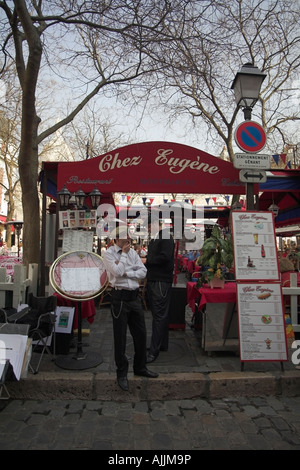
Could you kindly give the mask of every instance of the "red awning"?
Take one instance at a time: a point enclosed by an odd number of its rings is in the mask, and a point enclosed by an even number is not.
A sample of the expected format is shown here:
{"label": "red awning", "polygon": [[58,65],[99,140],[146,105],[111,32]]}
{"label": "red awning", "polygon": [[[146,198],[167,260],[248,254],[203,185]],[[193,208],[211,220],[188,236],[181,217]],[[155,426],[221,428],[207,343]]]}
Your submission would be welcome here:
{"label": "red awning", "polygon": [[[103,193],[123,192],[128,193],[170,193],[193,194],[245,194],[245,183],[240,182],[239,175],[239,170],[235,169],[232,163],[213,156],[196,148],[181,144],[166,142],[144,142],[123,147],[97,157],[77,162],[66,162],[58,163],[57,172],[57,189],[61,190],[65,184],[71,193],[81,189],[86,193],[92,191],[95,186]],[[259,186],[255,185],[256,194]]]}

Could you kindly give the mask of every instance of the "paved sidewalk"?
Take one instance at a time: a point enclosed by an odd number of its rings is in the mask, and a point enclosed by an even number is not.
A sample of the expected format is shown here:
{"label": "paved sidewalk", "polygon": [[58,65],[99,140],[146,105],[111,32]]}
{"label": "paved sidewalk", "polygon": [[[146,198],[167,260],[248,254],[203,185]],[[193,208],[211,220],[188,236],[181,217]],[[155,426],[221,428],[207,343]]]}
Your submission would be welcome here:
{"label": "paved sidewalk", "polygon": [[[198,464],[200,455],[192,453],[199,450],[300,450],[300,397],[229,397],[215,400],[197,399],[121,403],[109,401],[63,400],[15,400],[0,404],[0,450],[104,450],[108,452],[98,454],[98,463],[108,463],[108,459],[124,456],[119,451],[127,451],[127,456],[138,456],[137,450],[155,451],[158,457],[172,455],[172,451],[176,451],[183,455],[192,455],[192,460],[187,463]],[[151,458],[147,452],[141,456],[145,459]],[[214,460],[219,455],[214,454]]]}
{"label": "paved sidewalk", "polygon": [[[205,353],[201,347],[200,333],[191,328],[191,311],[186,308],[186,330],[170,330],[169,352],[161,352],[157,360],[149,365],[149,369],[159,373],[158,379],[149,379],[133,376],[132,367],[133,345],[131,336],[128,332],[127,353],[130,358],[129,377],[130,393],[122,392],[116,382],[113,346],[113,337],[111,316],[109,308],[98,309],[94,321],[91,325],[84,323],[83,328],[90,328],[89,336],[83,336],[83,351],[89,360],[100,354],[100,362],[95,366],[85,369],[73,370],[62,368],[46,354],[41,364],[39,373],[35,375],[29,372],[26,378],[16,382],[6,384],[11,397],[17,399],[74,399],[135,402],[143,400],[166,400],[200,398],[207,398],[211,399],[238,396],[283,395],[295,396],[300,394],[300,370],[296,370],[291,360],[284,363],[284,371],[279,362],[256,362],[246,363],[242,372],[237,346],[234,351],[224,351],[211,354]],[[75,360],[77,348],[76,336],[68,356],[60,355],[58,359],[67,359],[80,368],[81,362]],[[149,344],[151,333],[151,312],[145,312]]]}

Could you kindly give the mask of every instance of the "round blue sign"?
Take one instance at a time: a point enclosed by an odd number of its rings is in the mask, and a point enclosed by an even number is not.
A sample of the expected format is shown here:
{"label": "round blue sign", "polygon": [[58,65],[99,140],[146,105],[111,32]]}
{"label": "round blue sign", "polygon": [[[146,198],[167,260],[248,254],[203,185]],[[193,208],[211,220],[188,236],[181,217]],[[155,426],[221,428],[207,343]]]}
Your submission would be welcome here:
{"label": "round blue sign", "polygon": [[253,121],[243,121],[237,128],[235,132],[235,141],[241,150],[254,153],[258,152],[263,149],[266,144],[266,133],[261,125]]}

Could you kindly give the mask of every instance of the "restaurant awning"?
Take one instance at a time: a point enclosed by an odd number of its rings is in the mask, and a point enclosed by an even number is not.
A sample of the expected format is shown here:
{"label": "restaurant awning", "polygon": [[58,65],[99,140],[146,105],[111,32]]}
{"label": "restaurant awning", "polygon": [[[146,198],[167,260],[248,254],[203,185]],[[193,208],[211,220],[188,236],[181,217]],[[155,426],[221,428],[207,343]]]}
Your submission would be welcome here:
{"label": "restaurant awning", "polygon": [[259,210],[268,210],[271,205],[274,204],[278,206],[279,210],[278,214],[275,218],[275,224],[276,228],[290,226],[297,224],[300,224],[300,170],[273,170],[268,172],[267,173],[267,179],[266,183],[260,184],[259,187],[262,192],[259,197]]}

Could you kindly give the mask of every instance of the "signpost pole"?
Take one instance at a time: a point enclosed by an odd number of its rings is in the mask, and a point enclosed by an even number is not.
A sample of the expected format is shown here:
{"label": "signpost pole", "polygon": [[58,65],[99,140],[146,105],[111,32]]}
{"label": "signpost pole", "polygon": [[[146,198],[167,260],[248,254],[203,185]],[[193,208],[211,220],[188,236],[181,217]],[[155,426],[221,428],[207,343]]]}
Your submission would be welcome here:
{"label": "signpost pole", "polygon": [[254,184],[252,183],[246,183],[246,206],[247,210],[254,210]]}

